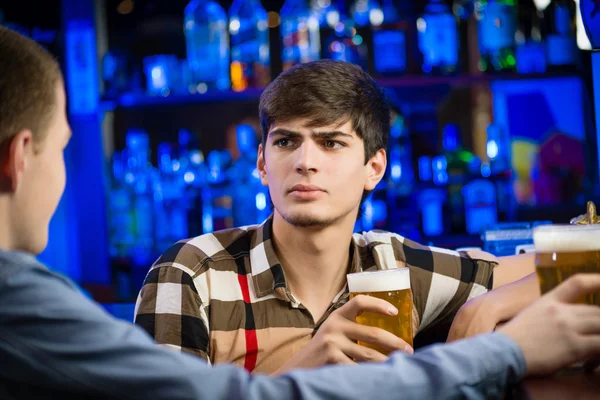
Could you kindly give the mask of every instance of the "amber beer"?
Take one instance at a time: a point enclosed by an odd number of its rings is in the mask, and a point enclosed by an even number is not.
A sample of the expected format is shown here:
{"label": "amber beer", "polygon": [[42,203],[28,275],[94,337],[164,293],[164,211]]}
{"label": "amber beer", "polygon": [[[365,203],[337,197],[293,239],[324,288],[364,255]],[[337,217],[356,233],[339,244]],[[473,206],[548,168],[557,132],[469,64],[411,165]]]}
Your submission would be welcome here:
{"label": "amber beer", "polygon": [[[369,312],[365,312],[356,318],[356,322],[363,325],[378,327],[392,333],[401,338],[413,347],[413,329],[412,322],[413,300],[410,285],[410,274],[408,268],[396,268],[396,269],[361,272],[346,275],[351,298],[361,294],[376,297],[387,301],[397,308],[398,312],[397,316],[392,316]],[[359,342],[359,344],[372,348],[384,354],[389,354],[391,350],[367,343]]]}
{"label": "amber beer", "polygon": [[[542,294],[549,291],[573,275],[580,273],[600,273],[600,224],[594,225],[545,225],[534,228],[533,234],[536,251],[536,270]],[[600,305],[600,293],[593,293],[581,299],[581,303]]]}

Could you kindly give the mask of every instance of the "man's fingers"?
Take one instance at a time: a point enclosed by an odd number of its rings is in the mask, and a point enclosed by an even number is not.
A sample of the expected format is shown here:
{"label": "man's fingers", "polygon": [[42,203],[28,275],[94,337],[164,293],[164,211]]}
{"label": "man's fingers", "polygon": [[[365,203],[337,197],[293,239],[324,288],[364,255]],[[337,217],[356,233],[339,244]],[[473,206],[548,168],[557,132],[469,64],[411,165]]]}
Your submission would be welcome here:
{"label": "man's fingers", "polygon": [[567,302],[571,303],[576,301],[583,296],[588,294],[600,292],[600,274],[588,274],[578,274],[569,278],[547,294],[561,302]]}
{"label": "man's fingers", "polygon": [[[335,355],[332,360],[334,364],[343,364],[348,365],[357,364],[355,363],[357,362],[352,359],[353,357],[346,354],[343,349],[338,349]],[[349,343],[353,344],[355,344],[349,341],[348,341]]]}
{"label": "man's fingers", "polygon": [[345,328],[346,336],[351,339],[354,340],[381,346],[392,351],[399,350],[410,354],[414,353],[412,347],[399,337],[391,333],[380,328],[360,325],[356,323],[349,322],[348,326]]}
{"label": "man's fingers", "polygon": [[386,301],[378,298],[364,295],[358,295],[347,303],[337,311],[341,315],[347,319],[354,321],[356,317],[365,312],[372,312],[384,315],[397,315],[398,311],[393,305]]}
{"label": "man's fingers", "polygon": [[358,344],[350,341],[346,342],[348,343],[344,343],[342,350],[347,356],[353,359],[358,362],[385,362],[388,358],[387,356],[373,349]]}

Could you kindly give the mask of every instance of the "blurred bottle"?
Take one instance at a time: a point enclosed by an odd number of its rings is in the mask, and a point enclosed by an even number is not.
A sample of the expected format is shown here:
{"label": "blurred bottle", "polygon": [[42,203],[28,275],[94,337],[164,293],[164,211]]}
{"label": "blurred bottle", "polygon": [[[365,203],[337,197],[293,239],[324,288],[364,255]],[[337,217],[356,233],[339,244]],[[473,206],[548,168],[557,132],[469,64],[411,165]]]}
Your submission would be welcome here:
{"label": "blurred bottle", "polygon": [[479,178],[471,181],[463,189],[465,209],[466,232],[470,234],[481,234],[484,229],[497,223],[496,196],[496,189],[493,183],[488,180]]}
{"label": "blurred bottle", "polygon": [[181,168],[181,163],[177,158],[175,149],[169,143],[161,143],[158,148],[158,160],[160,175],[160,182],[159,189],[155,193],[157,228],[156,232],[158,252],[162,253],[178,241],[188,237],[187,212],[188,207],[183,175],[185,174],[185,170]]}
{"label": "blurred bottle", "polygon": [[415,176],[413,168],[412,145],[408,128],[402,115],[393,112],[392,116],[389,145],[389,159],[388,190],[392,190],[395,196],[407,196],[413,191],[415,183]]}
{"label": "blurred bottle", "polygon": [[457,233],[462,233],[465,231],[464,210],[464,205],[462,191],[463,186],[470,180],[472,167],[471,166],[475,159],[474,155],[470,152],[461,147],[461,133],[457,125],[453,124],[447,124],[443,129],[443,153],[446,158],[447,162],[448,192],[448,210],[451,215],[451,231]]}
{"label": "blurred bottle", "polygon": [[262,223],[268,216],[270,212],[268,205],[268,189],[262,185],[259,173],[256,167],[257,156],[258,138],[257,134],[252,126],[244,124],[239,124],[236,129],[237,145],[241,156],[236,160],[231,169],[230,175],[232,188],[232,197],[233,219],[234,226],[244,226]]}
{"label": "blurred bottle", "polygon": [[282,55],[283,69],[285,70],[296,64],[318,60],[320,55],[320,43],[319,22],[317,14],[307,6],[306,0],[286,0],[281,10],[280,15],[281,22],[280,26],[282,41]]}
{"label": "blurred bottle", "polygon": [[112,259],[127,259],[131,256],[133,247],[135,240],[134,232],[133,208],[132,210],[133,202],[132,193],[125,180],[125,172],[126,170],[124,153],[118,152],[114,152],[112,159],[112,176],[109,203],[109,224],[110,254]]}
{"label": "blurred bottle", "polygon": [[416,239],[419,234],[419,214],[416,199],[416,185],[415,172],[413,167],[412,144],[408,128],[402,115],[393,111],[392,115],[389,146],[388,150],[389,158],[386,179],[388,230]]}
{"label": "blurred bottle", "polygon": [[447,159],[443,156],[439,156],[432,158],[428,156],[421,156],[418,162],[419,168],[420,190],[418,204],[419,204],[423,234],[427,236],[438,236],[448,231],[448,215],[444,213],[444,205],[447,201],[447,195],[446,186],[448,181],[447,166]]}
{"label": "blurred bottle", "polygon": [[425,12],[422,17],[417,20],[417,24],[419,43],[419,48],[423,55],[423,61],[422,68],[425,73],[442,74],[450,74],[457,71],[459,60],[459,43],[457,22],[448,5],[442,0],[430,0],[425,7]]}
{"label": "blurred bottle", "polygon": [[136,129],[130,129],[126,135],[126,143],[127,165],[125,176],[125,180],[133,192],[133,211],[135,231],[135,243],[132,250],[132,275],[134,287],[141,287],[148,269],[156,254],[155,241],[155,210],[154,195],[157,173],[150,163],[150,155],[149,138],[146,132]]}
{"label": "blurred bottle", "polygon": [[[351,17],[347,8],[344,0],[338,0],[335,2],[337,14],[339,18],[338,22],[334,24],[333,28],[329,27],[321,27],[323,41],[322,50],[322,58],[348,62],[358,65],[367,71],[368,61],[368,47],[364,37],[358,32],[356,23]],[[330,11],[328,15],[333,16],[333,11]],[[330,23],[335,19],[332,16]]]}
{"label": "blurred bottle", "polygon": [[478,22],[479,46],[481,58],[479,64],[479,68],[483,71],[493,72],[504,71],[512,71],[516,65],[515,50],[515,34],[517,30],[517,13],[516,0],[478,0],[475,5]]}
{"label": "blurred bottle", "polygon": [[150,95],[168,96],[172,93],[180,92],[183,87],[182,80],[183,78],[180,60],[175,55],[154,55],[152,56],[144,57],[143,61],[144,67],[144,72],[146,76],[146,92]]}
{"label": "blurred bottle", "polygon": [[179,174],[180,184],[184,188],[183,205],[186,211],[187,218],[188,236],[195,236],[199,235],[203,232],[202,225],[202,192],[207,184],[207,170],[204,155],[200,149],[195,136],[189,131],[185,129],[181,129],[178,133],[178,143],[179,145],[177,159],[181,173]]}
{"label": "blurred bottle", "polygon": [[513,177],[511,155],[511,147],[510,138],[507,132],[500,125],[491,123],[487,129],[487,155],[490,161],[490,171],[489,178],[495,184],[497,196],[498,210],[498,216],[501,221],[514,221],[516,218],[516,201],[513,188]]}
{"label": "blurred bottle", "polygon": [[204,92],[208,89],[228,90],[230,86],[229,67],[229,43],[227,29],[227,16],[224,10],[217,2],[209,0],[193,0],[185,7],[184,20],[184,30],[186,39],[187,57],[189,65],[191,81],[189,89],[191,93]]}
{"label": "blurred bottle", "polygon": [[228,169],[231,167],[231,156],[227,150],[213,150],[208,155],[207,159],[208,165],[207,184],[203,190],[202,195],[202,215],[203,233],[209,233],[215,231],[233,227],[232,201],[231,194],[231,183]]}
{"label": "blurred bottle", "polygon": [[575,7],[575,2],[571,0],[552,0],[549,5],[544,11],[544,28],[546,32],[546,52],[548,63],[548,69],[552,71],[572,71],[576,70],[579,63],[579,53],[576,40]]}
{"label": "blurred bottle", "polygon": [[229,29],[231,41],[231,82],[233,91],[242,91],[250,87],[257,88],[264,88],[270,81],[270,61],[269,36],[266,12],[259,0],[234,0],[229,12]]}
{"label": "blurred bottle", "polygon": [[416,51],[416,34],[415,21],[412,17],[411,9],[406,7],[400,9],[393,0],[382,0],[381,13],[382,18],[378,18],[378,13],[374,10],[374,17],[371,22],[372,36],[373,62],[373,74],[377,76],[398,76],[408,72],[414,73],[417,69],[418,60],[417,62],[418,51]]}
{"label": "blurred bottle", "polygon": [[543,39],[541,26],[543,18],[542,12],[532,7],[519,6],[518,30],[515,36],[516,52],[516,66],[517,72],[521,74],[544,73],[546,70],[546,53],[545,46]]}
{"label": "blurred bottle", "polygon": [[101,70],[104,87],[104,96],[111,98],[116,98],[120,93],[141,91],[142,85],[140,77],[140,73],[133,68],[130,57],[126,51],[118,48],[113,48],[105,53],[102,59],[102,65]]}

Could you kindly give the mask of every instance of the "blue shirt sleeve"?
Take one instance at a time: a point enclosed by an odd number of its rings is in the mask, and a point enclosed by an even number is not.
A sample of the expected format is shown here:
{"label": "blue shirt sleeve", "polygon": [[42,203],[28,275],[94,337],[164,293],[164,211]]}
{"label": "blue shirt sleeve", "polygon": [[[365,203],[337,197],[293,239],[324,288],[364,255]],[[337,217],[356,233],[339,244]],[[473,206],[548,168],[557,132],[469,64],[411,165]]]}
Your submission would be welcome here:
{"label": "blue shirt sleeve", "polygon": [[521,378],[526,371],[522,352],[511,339],[498,333],[482,336],[452,344],[430,347],[411,356],[399,353],[392,355],[387,363],[355,366],[333,366],[312,370],[300,370],[278,377],[251,375],[239,368],[227,364],[210,367],[195,357],[158,347],[144,331],[133,325],[113,318],[77,290],[71,282],[40,265],[16,270],[0,263],[0,394],[18,387],[37,387],[49,391],[125,399],[209,399],[228,398],[251,399],[363,399],[367,398],[394,399],[414,398],[425,399],[461,398],[480,399],[500,396],[506,385]]}

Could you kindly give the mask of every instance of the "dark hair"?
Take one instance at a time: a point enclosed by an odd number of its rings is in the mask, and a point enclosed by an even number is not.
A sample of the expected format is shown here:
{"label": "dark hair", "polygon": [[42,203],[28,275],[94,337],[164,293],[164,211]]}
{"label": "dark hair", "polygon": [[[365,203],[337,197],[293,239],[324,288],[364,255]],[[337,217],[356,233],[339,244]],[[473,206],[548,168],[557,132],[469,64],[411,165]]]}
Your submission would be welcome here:
{"label": "dark hair", "polygon": [[299,118],[309,118],[309,126],[316,127],[337,123],[341,125],[350,120],[353,128],[359,137],[363,139],[365,151],[365,164],[378,150],[387,148],[390,129],[390,112],[387,100],[382,90],[369,75],[358,66],[345,62],[330,60],[321,60],[295,66],[280,74],[265,90],[261,96],[259,107],[259,117],[261,125],[263,147],[270,128],[276,122],[286,122]]}
{"label": "dark hair", "polygon": [[45,136],[48,124],[51,119],[56,106],[56,84],[62,81],[62,76],[58,63],[46,50],[32,40],[0,25],[0,147],[20,131],[24,129],[30,129],[38,145]]}

